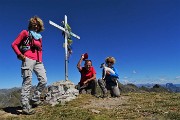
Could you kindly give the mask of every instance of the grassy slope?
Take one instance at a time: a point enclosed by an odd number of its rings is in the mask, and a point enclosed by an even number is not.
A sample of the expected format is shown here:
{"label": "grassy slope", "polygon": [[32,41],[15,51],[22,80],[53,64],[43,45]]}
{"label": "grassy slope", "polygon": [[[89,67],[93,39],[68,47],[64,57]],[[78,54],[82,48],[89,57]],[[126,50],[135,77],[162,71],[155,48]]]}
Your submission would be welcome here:
{"label": "grassy slope", "polygon": [[77,99],[71,101],[65,105],[58,105],[53,107],[49,106],[44,106],[36,108],[37,113],[34,115],[27,116],[23,115],[19,115],[15,117],[6,117],[7,120],[118,120],[130,119],[147,120],[153,120],[157,119],[160,120],[169,119],[180,120],[180,94],[176,93],[150,93],[147,92],[143,93],[122,93],[121,97],[125,97],[128,98],[123,104],[119,104],[115,107],[111,109],[108,109],[104,108],[102,104],[99,107],[93,108],[101,112],[97,113],[92,112],[92,108],[88,107],[82,107],[93,103],[89,103],[90,100],[97,101],[101,100],[101,98],[97,98],[93,97],[90,95],[79,95]]}

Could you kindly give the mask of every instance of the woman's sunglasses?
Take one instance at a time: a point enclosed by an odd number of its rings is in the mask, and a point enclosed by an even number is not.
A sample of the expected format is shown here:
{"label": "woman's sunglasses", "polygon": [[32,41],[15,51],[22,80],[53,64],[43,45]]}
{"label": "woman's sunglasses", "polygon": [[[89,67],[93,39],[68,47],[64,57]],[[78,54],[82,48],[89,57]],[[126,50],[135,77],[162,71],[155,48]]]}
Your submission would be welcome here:
{"label": "woman's sunglasses", "polygon": [[113,64],[115,62],[109,61],[106,62],[109,63]]}

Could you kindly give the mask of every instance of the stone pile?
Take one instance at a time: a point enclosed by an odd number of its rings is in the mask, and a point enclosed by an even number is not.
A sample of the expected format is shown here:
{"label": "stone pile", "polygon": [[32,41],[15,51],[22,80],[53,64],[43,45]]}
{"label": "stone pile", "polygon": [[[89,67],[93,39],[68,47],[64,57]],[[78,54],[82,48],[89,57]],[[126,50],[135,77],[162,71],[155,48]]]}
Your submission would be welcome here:
{"label": "stone pile", "polygon": [[54,83],[50,86],[48,88],[48,92],[47,90],[45,101],[53,106],[58,104],[62,104],[62,105],[69,101],[73,100],[74,99],[79,95],[79,91],[76,89],[75,88],[75,84],[68,80],[66,81],[59,81]]}

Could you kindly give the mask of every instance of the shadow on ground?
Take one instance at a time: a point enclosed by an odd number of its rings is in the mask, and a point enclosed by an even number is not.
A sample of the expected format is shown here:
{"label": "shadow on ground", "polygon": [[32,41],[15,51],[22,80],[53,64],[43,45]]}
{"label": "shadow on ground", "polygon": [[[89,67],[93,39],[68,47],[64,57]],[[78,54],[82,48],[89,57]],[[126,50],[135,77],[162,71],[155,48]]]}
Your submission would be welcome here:
{"label": "shadow on ground", "polygon": [[16,106],[18,107],[6,107],[1,109],[3,110],[7,113],[8,113],[12,114],[17,115],[21,114],[20,110],[22,110],[22,107],[20,106]]}

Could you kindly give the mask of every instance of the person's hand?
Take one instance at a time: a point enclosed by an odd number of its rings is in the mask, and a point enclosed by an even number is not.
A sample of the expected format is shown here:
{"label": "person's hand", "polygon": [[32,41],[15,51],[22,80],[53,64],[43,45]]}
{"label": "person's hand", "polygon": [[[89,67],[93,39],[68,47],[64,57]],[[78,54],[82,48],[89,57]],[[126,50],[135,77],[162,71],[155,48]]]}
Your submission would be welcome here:
{"label": "person's hand", "polygon": [[88,83],[90,81],[87,80],[83,82],[84,85]]}
{"label": "person's hand", "polygon": [[21,54],[17,56],[19,60],[24,61],[25,61],[25,57],[26,58],[23,54]]}
{"label": "person's hand", "polygon": [[112,74],[108,71],[106,71],[106,75],[109,75]]}
{"label": "person's hand", "polygon": [[81,59],[84,59],[84,54],[82,54],[81,57]]}

